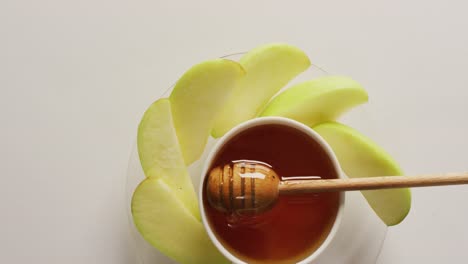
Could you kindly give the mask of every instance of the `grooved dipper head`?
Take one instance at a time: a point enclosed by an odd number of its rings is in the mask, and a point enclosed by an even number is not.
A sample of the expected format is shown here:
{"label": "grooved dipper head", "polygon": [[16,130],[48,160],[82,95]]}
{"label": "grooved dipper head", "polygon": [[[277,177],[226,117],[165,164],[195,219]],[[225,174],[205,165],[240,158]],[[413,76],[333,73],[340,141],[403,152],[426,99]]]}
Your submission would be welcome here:
{"label": "grooved dipper head", "polygon": [[244,214],[247,213],[259,213],[270,209],[277,199],[280,179],[273,169],[266,163],[247,160],[239,160],[220,166],[213,168],[209,173],[205,187],[208,200],[211,206],[218,210],[223,212]]}

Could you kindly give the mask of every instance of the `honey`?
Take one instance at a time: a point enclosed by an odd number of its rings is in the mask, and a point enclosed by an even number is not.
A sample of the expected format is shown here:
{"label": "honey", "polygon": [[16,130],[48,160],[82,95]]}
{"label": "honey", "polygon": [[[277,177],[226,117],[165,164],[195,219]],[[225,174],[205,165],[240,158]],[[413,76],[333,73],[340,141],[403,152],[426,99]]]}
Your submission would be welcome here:
{"label": "honey", "polygon": [[[203,200],[208,222],[217,238],[231,253],[241,260],[250,264],[261,263],[278,264],[299,262],[314,252],[323,242],[329,234],[337,215],[340,201],[340,193],[327,193],[292,195],[281,195],[271,210],[255,215],[235,215],[221,212],[211,207],[206,198],[206,193],[203,193]],[[303,132],[288,126],[273,124],[252,127],[241,132],[224,145],[215,158],[212,164],[212,168],[229,163],[234,160],[253,160],[263,162],[271,165],[282,180],[290,180],[296,177],[309,176],[314,178],[331,179],[339,177],[330,158],[320,144]]]}

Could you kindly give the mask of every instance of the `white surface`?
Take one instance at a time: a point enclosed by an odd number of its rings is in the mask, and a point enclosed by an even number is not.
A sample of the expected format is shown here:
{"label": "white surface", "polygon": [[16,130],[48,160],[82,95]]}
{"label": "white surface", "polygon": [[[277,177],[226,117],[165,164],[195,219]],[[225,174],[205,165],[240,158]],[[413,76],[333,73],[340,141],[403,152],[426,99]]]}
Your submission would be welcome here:
{"label": "white surface", "polygon": [[[249,48],[265,42],[283,41],[298,45],[307,51],[315,62],[333,73],[351,75],[368,89],[380,132],[372,136],[400,161],[408,174],[467,170],[468,128],[467,116],[468,22],[466,1],[351,1],[182,1],[114,1],[2,0],[0,4],[0,170],[0,263],[41,263],[102,264],[136,263],[136,256],[128,238],[124,201],[125,170],[139,119],[146,107],[169,86],[191,65],[201,60]],[[413,209],[403,224],[390,229],[378,264],[435,263],[464,263],[468,257],[468,211],[466,207],[468,186],[413,190]]]}

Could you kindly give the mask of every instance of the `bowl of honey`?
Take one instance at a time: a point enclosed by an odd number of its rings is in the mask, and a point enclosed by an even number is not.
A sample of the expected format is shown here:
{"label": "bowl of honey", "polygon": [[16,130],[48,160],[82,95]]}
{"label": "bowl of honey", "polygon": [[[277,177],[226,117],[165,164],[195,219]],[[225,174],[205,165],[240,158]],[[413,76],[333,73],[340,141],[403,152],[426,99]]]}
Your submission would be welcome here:
{"label": "bowl of honey", "polygon": [[[228,259],[237,264],[246,263],[269,263],[273,264],[294,263],[313,263],[324,251],[333,239],[340,225],[345,196],[340,192],[285,195],[279,195],[278,199],[268,210],[254,213],[242,213],[238,211],[220,211],[210,204],[207,193],[207,176],[210,170],[216,167],[235,162],[245,171],[255,173],[255,167],[248,166],[254,161],[271,166],[282,180],[292,181],[299,179],[303,180],[309,178],[335,179],[343,176],[337,160],[331,149],[323,139],[309,127],[290,119],[278,117],[265,117],[251,120],[241,124],[232,130],[217,142],[206,159],[201,175],[202,179],[199,192],[200,207],[203,223],[213,243]],[[238,190],[233,188],[232,181],[233,173],[226,172],[220,177],[226,177],[225,184],[221,184],[218,191],[231,194],[231,202],[240,201],[239,207],[251,202],[248,197],[255,196],[255,185],[249,182],[262,181],[261,177],[243,178],[242,187]]]}

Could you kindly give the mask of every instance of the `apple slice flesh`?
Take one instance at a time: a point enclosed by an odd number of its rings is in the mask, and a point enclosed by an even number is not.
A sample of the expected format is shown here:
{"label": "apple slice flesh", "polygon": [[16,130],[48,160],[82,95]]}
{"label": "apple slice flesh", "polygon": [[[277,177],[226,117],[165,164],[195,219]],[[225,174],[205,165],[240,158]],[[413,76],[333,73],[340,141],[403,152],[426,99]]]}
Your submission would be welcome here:
{"label": "apple slice flesh", "polygon": [[274,43],[272,44],[264,45],[251,50],[240,59],[240,63],[247,73],[239,85],[234,91],[231,97],[216,120],[211,135],[216,138],[221,137],[233,127],[243,122],[256,117],[270,99],[273,96],[291,80],[310,66],[310,61],[306,54],[301,50],[293,46],[280,43]]}
{"label": "apple slice flesh", "polygon": [[146,111],[140,123],[138,130],[137,143],[140,160],[144,172],[147,177],[156,178],[163,178],[181,201],[196,218],[200,219],[197,197],[189,174],[186,168],[177,138],[173,123],[170,101],[166,98],[160,99],[153,103]]}
{"label": "apple slice flesh", "polygon": [[179,200],[175,195],[173,190],[160,178],[147,178],[138,186],[133,195],[131,207],[134,222],[137,228],[144,238],[153,246],[159,250],[164,254],[180,263],[187,264],[224,263],[229,263],[215,247],[210,240],[201,222],[193,216]]}
{"label": "apple slice flesh", "polygon": [[[396,176],[404,174],[395,160],[383,149],[374,142],[357,131],[356,130],[342,124],[330,122],[318,125],[312,128],[322,136],[331,147],[336,155],[343,170],[347,176],[351,178],[360,177],[388,176]],[[392,189],[383,190],[361,191],[371,207],[387,226],[391,226],[396,225],[403,221],[409,212],[411,207],[411,192],[408,188]]]}
{"label": "apple slice flesh", "polygon": [[350,78],[342,76],[327,76],[297,84],[278,95],[269,102],[260,116],[280,116],[290,118],[305,124],[309,126],[313,126],[323,122],[336,120],[341,115],[353,107],[364,103],[368,101],[368,95],[365,89],[357,82]]}
{"label": "apple slice flesh", "polygon": [[182,151],[186,166],[197,160],[202,154],[214,122],[216,116],[227,101],[238,82],[245,73],[244,69],[236,62],[223,59],[215,59],[209,61],[203,62],[194,66],[185,73],[177,82],[169,98],[170,99],[176,132]]}

